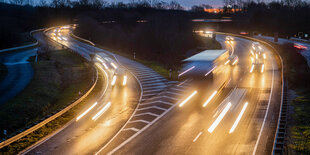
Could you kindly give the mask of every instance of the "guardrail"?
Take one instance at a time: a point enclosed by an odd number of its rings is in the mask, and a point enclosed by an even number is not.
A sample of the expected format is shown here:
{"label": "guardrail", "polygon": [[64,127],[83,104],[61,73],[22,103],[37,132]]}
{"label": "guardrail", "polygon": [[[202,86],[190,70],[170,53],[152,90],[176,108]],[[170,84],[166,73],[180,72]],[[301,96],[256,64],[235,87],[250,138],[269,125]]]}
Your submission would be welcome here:
{"label": "guardrail", "polygon": [[[10,48],[0,50],[0,53],[9,52],[13,51],[20,50],[27,48],[31,48],[35,47],[39,45],[38,41],[36,39],[36,42],[31,44],[21,46]],[[38,31],[43,31],[43,29],[37,29],[39,30],[34,30],[30,32],[30,36],[33,36],[33,33],[40,32]]]}
{"label": "guardrail", "polygon": [[[265,41],[250,37],[237,34],[224,33],[220,32],[216,32],[217,34],[221,34],[234,36],[244,38],[258,42],[260,42],[272,48],[276,55],[279,57],[281,65],[281,80],[282,86],[280,110],[278,118],[277,127],[273,144],[272,153],[273,155],[278,154],[282,154],[283,152],[285,131],[286,120],[287,104],[287,90],[283,88],[286,88],[284,76],[284,65],[283,60],[280,54],[279,53],[272,45]],[[284,100],[284,96],[285,94],[285,98]]]}
{"label": "guardrail", "polygon": [[95,44],[94,43],[90,41],[77,36],[72,33],[70,33],[70,36],[78,40],[89,44],[93,46],[95,46]]}
{"label": "guardrail", "polygon": [[[96,68],[96,77],[94,82],[90,89],[81,97],[65,108],[53,115],[43,121],[28,129],[0,143],[0,149],[12,143],[29,134],[42,127],[53,120],[60,116],[72,108],[79,103],[89,95],[89,94],[94,88],[97,83],[98,79],[98,72]],[[31,31],[31,34],[40,31],[42,31],[42,29],[38,30]],[[44,32],[46,31],[45,29]]]}

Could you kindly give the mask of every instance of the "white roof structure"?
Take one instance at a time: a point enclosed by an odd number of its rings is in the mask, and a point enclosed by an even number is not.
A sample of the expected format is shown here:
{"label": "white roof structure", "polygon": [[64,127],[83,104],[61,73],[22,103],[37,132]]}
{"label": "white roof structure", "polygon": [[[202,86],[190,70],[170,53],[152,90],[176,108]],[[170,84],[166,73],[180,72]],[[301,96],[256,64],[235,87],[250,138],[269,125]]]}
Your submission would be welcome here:
{"label": "white roof structure", "polygon": [[186,59],[182,61],[212,61],[216,59],[220,56],[226,52],[228,51],[225,50],[207,50],[203,51]]}

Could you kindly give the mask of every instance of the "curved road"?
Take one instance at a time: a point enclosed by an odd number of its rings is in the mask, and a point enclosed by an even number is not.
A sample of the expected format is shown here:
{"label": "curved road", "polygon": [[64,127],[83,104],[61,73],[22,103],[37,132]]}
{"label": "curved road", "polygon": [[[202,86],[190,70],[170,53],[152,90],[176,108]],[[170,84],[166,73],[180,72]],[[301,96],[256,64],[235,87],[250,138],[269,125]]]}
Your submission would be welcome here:
{"label": "curved road", "polygon": [[33,48],[35,49],[31,49],[23,51],[14,52],[6,53],[2,53],[0,56],[0,63],[2,63],[7,67],[8,71],[8,72],[4,80],[0,82],[0,104],[4,103],[16,96],[19,93],[25,88],[32,78],[33,74],[33,71],[31,65],[27,60],[30,57],[36,55],[37,48]]}

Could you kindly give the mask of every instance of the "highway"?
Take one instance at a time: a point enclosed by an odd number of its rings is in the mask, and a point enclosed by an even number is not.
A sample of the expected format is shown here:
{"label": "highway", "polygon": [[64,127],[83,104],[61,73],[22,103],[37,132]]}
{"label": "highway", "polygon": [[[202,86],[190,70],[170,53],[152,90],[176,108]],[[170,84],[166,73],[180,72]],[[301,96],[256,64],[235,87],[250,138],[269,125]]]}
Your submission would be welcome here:
{"label": "highway", "polygon": [[[267,61],[264,73],[254,72],[250,74],[250,63],[249,52],[252,42],[241,38],[236,38],[233,44],[235,54],[239,56],[240,61],[237,66],[231,66],[231,81],[221,92],[221,94],[204,108],[201,106],[210,95],[207,91],[199,92],[204,95],[198,95],[190,100],[182,107],[175,107],[158,121],[136,137],[117,147],[106,147],[97,152],[99,154],[270,154],[273,145],[273,141],[281,97],[281,73],[274,55],[270,52],[268,48],[264,47],[267,51]],[[242,116],[234,129],[232,130],[235,123],[246,103],[247,105]],[[216,39],[226,46],[225,41],[225,36],[219,34]],[[203,87],[209,89],[208,85],[199,84]],[[206,95],[206,97],[200,97]]]}
{"label": "highway", "polygon": [[22,51],[6,53],[1,53],[0,56],[0,62],[4,64],[7,68],[8,72],[4,80],[0,82],[0,104],[4,103],[16,96],[19,93],[24,89],[31,80],[33,75],[33,71],[31,65],[27,60],[30,57],[36,55],[37,48],[33,48],[35,49],[30,49]]}
{"label": "highway", "polygon": [[[225,43],[225,35],[217,35],[217,40],[226,48],[239,57],[239,63],[233,66],[223,65],[214,70],[214,77],[212,82],[203,79],[187,78],[180,82],[169,81],[150,69],[134,61],[79,41],[71,37],[67,31],[61,31],[59,35],[55,35],[55,28],[45,33],[57,42],[62,44],[90,60],[90,54],[97,54],[103,58],[108,57],[117,67],[124,66],[130,74],[127,87],[113,87],[108,83],[113,79],[109,70],[114,66],[95,62],[105,78],[107,88],[97,100],[87,104],[84,111],[93,106],[97,106],[78,121],[74,120],[55,134],[28,149],[24,154],[270,154],[272,147],[274,135],[281,98],[281,73],[274,54],[266,47],[262,47],[268,52],[264,72],[250,72],[251,68],[250,51],[252,41],[236,37],[232,44]],[[99,119],[92,120],[101,109],[105,112]],[[197,71],[198,67],[188,70],[187,75]],[[93,104],[97,101],[101,106]],[[223,72],[225,76],[216,73]],[[214,97],[206,104],[210,97]],[[219,91],[212,96],[215,90]],[[110,108],[105,110],[106,106]],[[107,69],[105,65],[109,65]]]}
{"label": "highway", "polygon": [[[95,107],[85,114],[81,112],[77,119],[70,122],[66,126],[47,138],[41,141],[37,144],[24,151],[22,154],[36,154],[40,153],[47,154],[87,154],[94,153],[121,129],[128,119],[132,114],[140,100],[145,100],[153,95],[150,93],[141,93],[142,83],[143,82],[144,91],[150,90],[154,90],[154,92],[161,92],[166,86],[165,79],[153,71],[142,65],[120,56],[113,56],[109,53],[100,49],[95,48],[86,44],[71,38],[68,31],[64,30],[61,33],[64,39],[55,41],[82,55],[86,59],[90,60],[90,54],[96,53],[100,56],[101,60],[111,59],[111,64],[104,64],[99,61],[94,62],[99,70],[104,76],[105,85],[102,85],[103,89],[97,99],[87,104],[83,111],[88,111],[91,107]],[[135,78],[132,74],[128,74],[127,85],[123,86],[118,85],[111,87],[112,83],[113,67],[122,67],[119,63],[120,61],[124,64],[129,63],[131,64],[126,66],[138,71],[141,69],[142,72],[135,74]],[[44,41],[45,39],[43,33],[37,34],[38,40]],[[47,36],[53,38],[54,28],[47,33]],[[153,77],[146,78],[151,75],[159,80],[149,82]],[[141,83],[137,81],[137,77],[145,77],[141,79]],[[106,109],[102,115],[96,115],[104,109]],[[95,116],[101,116],[95,119],[94,118]],[[116,62],[115,57],[119,57]],[[52,45],[56,43],[49,43]]]}

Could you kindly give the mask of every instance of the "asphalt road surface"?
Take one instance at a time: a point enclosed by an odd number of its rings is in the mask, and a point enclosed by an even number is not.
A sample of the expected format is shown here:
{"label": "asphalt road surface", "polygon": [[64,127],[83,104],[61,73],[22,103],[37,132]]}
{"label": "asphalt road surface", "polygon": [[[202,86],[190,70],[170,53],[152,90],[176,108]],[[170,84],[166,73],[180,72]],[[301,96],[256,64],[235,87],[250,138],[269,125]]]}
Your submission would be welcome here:
{"label": "asphalt road surface", "polygon": [[[249,52],[252,42],[241,38],[236,38],[233,44],[234,54],[239,55],[240,63],[236,66],[231,66],[230,71],[231,82],[221,91],[221,94],[204,108],[201,106],[209,95],[202,97],[198,95],[187,103],[182,107],[176,107],[154,124],[146,130],[127,143],[119,147],[103,149],[97,154],[270,154],[272,149],[275,130],[280,103],[281,93],[281,73],[274,55],[268,48],[263,47],[267,52],[267,61],[265,65],[265,70],[263,73],[257,72],[250,73],[250,61]],[[248,103],[240,120],[234,130],[230,133],[239,115],[247,102]],[[218,34],[217,38],[225,47],[225,36]],[[212,130],[212,126],[221,117],[222,119],[218,123],[216,127]],[[202,85],[202,87],[208,88],[209,85]],[[206,91],[199,92],[204,95]],[[232,48],[228,45],[227,49]]]}
{"label": "asphalt road surface", "polygon": [[31,65],[27,60],[30,57],[36,55],[37,48],[33,48],[35,49],[30,49],[22,51],[6,53],[2,53],[0,56],[0,62],[4,64],[7,68],[8,72],[4,80],[0,82],[0,104],[4,103],[13,98],[25,88],[32,78],[33,76],[33,71]]}

